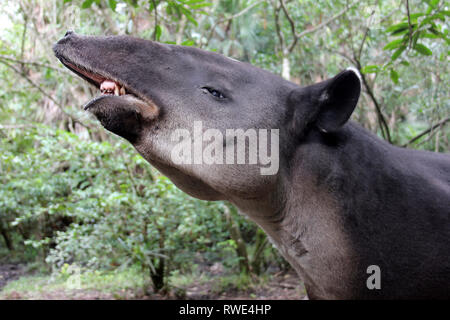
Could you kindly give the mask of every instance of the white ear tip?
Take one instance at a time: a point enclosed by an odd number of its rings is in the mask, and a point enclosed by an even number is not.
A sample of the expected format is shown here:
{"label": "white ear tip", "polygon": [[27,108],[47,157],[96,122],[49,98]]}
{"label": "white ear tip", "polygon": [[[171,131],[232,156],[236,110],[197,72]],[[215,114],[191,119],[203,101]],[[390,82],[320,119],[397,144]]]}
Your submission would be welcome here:
{"label": "white ear tip", "polygon": [[356,74],[362,84],[362,78],[360,73],[356,68],[352,67],[348,67],[347,69],[346,67],[346,70],[354,72]]}

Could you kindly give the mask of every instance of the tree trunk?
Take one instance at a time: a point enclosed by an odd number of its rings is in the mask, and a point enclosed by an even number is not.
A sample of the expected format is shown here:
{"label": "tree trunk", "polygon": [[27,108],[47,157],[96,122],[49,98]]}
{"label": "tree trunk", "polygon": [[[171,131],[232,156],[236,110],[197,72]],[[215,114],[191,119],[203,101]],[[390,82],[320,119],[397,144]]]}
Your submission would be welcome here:
{"label": "tree trunk", "polygon": [[[150,275],[153,283],[154,291],[158,292],[165,287],[166,282],[165,275],[165,258],[161,257],[154,259],[155,272],[153,272],[150,268]],[[160,236],[159,241],[159,247],[162,253],[164,251],[165,245],[165,237],[164,230],[160,227],[158,227],[158,231]]]}
{"label": "tree trunk", "polygon": [[155,263],[155,271],[154,273],[153,273],[150,268],[150,274],[153,284],[153,286],[154,292],[158,292],[165,287],[164,266],[165,268],[164,258],[154,259],[155,262],[158,260],[158,263]]}
{"label": "tree trunk", "polygon": [[282,77],[287,80],[290,80],[290,62],[287,54],[283,54],[282,63]]}
{"label": "tree trunk", "polygon": [[255,252],[254,252],[251,264],[252,270],[255,274],[259,275],[261,272],[261,267],[263,260],[263,253],[268,241],[266,236],[264,232],[259,228],[258,227],[256,234],[255,248]]}
{"label": "tree trunk", "polygon": [[226,205],[224,211],[225,216],[227,220],[231,238],[234,240],[237,246],[236,251],[239,258],[239,267],[241,272],[248,274],[250,271],[250,266],[246,246],[244,242],[240,232],[239,227],[233,218],[231,212],[237,213],[237,209],[231,205]]}
{"label": "tree trunk", "polygon": [[1,223],[0,224],[0,232],[2,235],[4,239],[6,245],[8,249],[8,250],[12,252],[14,250],[14,246],[12,242],[11,238],[7,230],[3,227]]}

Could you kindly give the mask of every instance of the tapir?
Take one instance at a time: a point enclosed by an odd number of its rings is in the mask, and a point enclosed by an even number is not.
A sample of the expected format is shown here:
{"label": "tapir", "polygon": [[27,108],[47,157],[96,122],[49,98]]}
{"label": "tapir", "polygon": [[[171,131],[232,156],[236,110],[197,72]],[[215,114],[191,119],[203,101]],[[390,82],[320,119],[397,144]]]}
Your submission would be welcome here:
{"label": "tapir", "polygon": [[[95,116],[106,129],[128,140],[143,157],[182,190],[193,197],[205,200],[227,200],[262,228],[273,243],[301,277],[309,299],[450,299],[450,154],[411,150],[391,145],[349,119],[357,104],[361,91],[361,82],[357,70],[345,69],[333,77],[318,83],[301,87],[269,72],[219,54],[192,47],[164,44],[128,36],[82,36],[69,31],[53,47],[55,55],[66,67],[103,92],[84,107]],[[182,163],[173,161],[172,152],[176,145],[171,133],[180,128],[190,129],[199,120],[204,128],[213,128],[221,132],[231,129],[277,130],[278,146],[277,152],[279,167],[275,174],[261,175],[261,163]],[[234,142],[224,136],[220,144],[225,148]]]}

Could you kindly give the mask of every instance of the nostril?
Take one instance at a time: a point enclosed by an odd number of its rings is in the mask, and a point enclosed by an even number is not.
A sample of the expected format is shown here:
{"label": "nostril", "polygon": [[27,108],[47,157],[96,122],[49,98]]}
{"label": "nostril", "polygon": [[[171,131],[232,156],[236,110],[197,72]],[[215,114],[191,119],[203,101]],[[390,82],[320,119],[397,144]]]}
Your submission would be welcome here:
{"label": "nostril", "polygon": [[68,30],[67,32],[66,30],[65,37],[70,35],[74,33],[72,30]]}

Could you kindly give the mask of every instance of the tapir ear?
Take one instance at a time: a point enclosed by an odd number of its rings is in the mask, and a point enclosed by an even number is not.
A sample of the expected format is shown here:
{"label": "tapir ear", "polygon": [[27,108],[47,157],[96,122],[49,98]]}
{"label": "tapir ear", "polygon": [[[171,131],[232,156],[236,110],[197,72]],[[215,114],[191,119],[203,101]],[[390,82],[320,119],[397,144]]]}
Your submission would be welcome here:
{"label": "tapir ear", "polygon": [[298,88],[292,91],[289,96],[288,103],[290,107],[287,116],[290,132],[296,136],[303,135],[307,127],[315,127],[324,132],[332,132],[337,130],[347,122],[356,106],[360,95],[361,87],[361,83],[360,76],[357,70],[349,68],[332,78],[306,87]]}
{"label": "tapir ear", "polygon": [[317,95],[318,93],[318,113],[315,122],[316,126],[322,131],[327,132],[335,131],[345,124],[348,120],[356,107],[361,91],[361,83],[360,76],[357,70],[349,68],[335,76],[335,77],[318,84],[318,90],[314,90]]}

